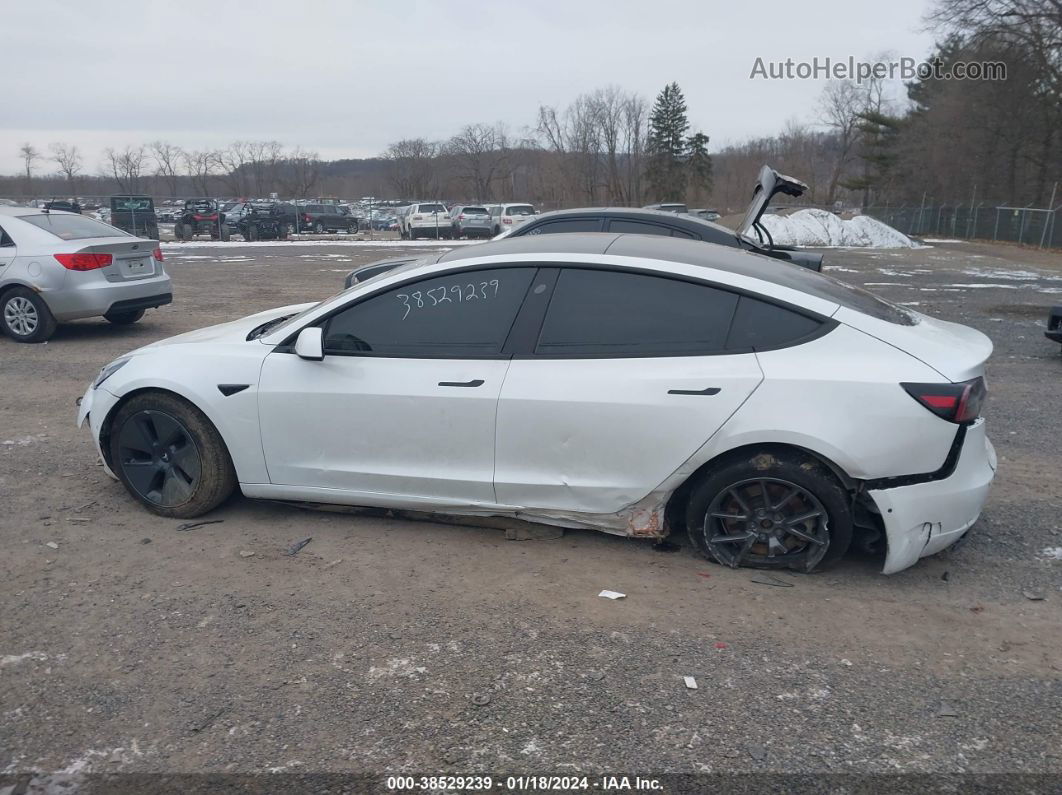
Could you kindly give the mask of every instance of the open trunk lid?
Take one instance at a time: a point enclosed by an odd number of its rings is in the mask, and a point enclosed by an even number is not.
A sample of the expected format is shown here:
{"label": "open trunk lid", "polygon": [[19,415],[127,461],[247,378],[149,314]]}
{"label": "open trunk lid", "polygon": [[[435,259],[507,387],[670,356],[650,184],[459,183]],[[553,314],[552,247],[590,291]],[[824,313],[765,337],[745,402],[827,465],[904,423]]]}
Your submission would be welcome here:
{"label": "open trunk lid", "polygon": [[768,165],[764,165],[761,169],[751,202],[741,223],[737,229],[737,233],[752,240],[760,239],[764,244],[768,240],[757,229],[759,222],[766,208],[775,194],[782,193],[789,196],[798,197],[808,190],[808,185],[791,177],[781,174]]}
{"label": "open trunk lid", "polygon": [[984,374],[984,364],[994,349],[991,339],[981,332],[963,325],[941,320],[919,313],[906,310],[914,322],[910,326],[879,319],[843,306],[832,316],[835,320],[860,330],[907,353],[923,362],[952,382],[965,381]]}

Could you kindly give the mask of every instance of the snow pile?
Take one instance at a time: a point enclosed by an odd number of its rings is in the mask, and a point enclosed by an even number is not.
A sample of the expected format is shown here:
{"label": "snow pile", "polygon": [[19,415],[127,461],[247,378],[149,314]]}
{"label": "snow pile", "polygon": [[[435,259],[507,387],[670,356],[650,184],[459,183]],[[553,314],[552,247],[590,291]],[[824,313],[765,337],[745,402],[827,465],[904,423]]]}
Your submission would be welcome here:
{"label": "snow pile", "polygon": [[861,215],[845,221],[829,211],[811,208],[798,211],[787,216],[766,214],[761,218],[761,223],[768,231],[776,244],[798,246],[823,247],[913,248],[919,245],[897,230],[868,216]]}

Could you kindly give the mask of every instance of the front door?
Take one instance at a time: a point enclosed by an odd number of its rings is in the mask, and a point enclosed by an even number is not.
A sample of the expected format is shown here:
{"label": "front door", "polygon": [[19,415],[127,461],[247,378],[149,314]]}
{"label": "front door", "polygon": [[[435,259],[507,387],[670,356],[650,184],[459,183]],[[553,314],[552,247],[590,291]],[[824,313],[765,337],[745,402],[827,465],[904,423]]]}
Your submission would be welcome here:
{"label": "front door", "polygon": [[359,300],[335,314],[324,324],[325,356],[322,361],[306,361],[288,352],[275,351],[265,359],[260,384],[260,417],[264,452],[272,484],[331,489],[367,496],[366,503],[387,502],[371,495],[392,495],[436,505],[494,504],[493,472],[497,401],[510,360],[500,353],[536,269],[506,268],[434,277],[388,289]]}

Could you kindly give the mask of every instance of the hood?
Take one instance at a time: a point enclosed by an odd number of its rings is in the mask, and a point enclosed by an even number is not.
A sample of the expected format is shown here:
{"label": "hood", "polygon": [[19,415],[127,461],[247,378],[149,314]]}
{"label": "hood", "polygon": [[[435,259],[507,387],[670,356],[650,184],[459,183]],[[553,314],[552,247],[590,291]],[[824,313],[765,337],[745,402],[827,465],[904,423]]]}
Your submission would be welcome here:
{"label": "hood", "polygon": [[984,364],[994,349],[991,339],[981,332],[963,325],[941,320],[916,312],[909,313],[915,321],[913,325],[903,325],[876,318],[842,306],[832,318],[866,333],[905,352],[929,366],[952,382],[965,381],[984,374]]}
{"label": "hood", "polygon": [[143,347],[132,352],[133,355],[166,345],[210,342],[244,342],[249,332],[258,326],[269,321],[296,314],[317,305],[317,301],[301,304],[291,305],[263,311],[240,319],[195,330],[164,339]]}
{"label": "hood", "polygon": [[782,174],[765,164],[761,169],[758,180],[753,192],[752,200],[741,223],[736,230],[739,235],[754,240],[762,240],[763,236],[756,228],[766,208],[774,195],[781,193],[789,196],[798,197],[808,190],[808,185],[791,177]]}

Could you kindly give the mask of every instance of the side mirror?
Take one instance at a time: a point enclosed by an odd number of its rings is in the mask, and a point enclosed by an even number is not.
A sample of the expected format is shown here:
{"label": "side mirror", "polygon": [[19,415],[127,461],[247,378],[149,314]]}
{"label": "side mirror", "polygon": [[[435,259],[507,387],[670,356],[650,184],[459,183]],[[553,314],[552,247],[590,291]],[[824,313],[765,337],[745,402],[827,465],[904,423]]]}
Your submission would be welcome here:
{"label": "side mirror", "polygon": [[299,334],[296,340],[294,353],[302,359],[319,361],[324,359],[323,342],[323,330],[319,327],[305,327]]}

